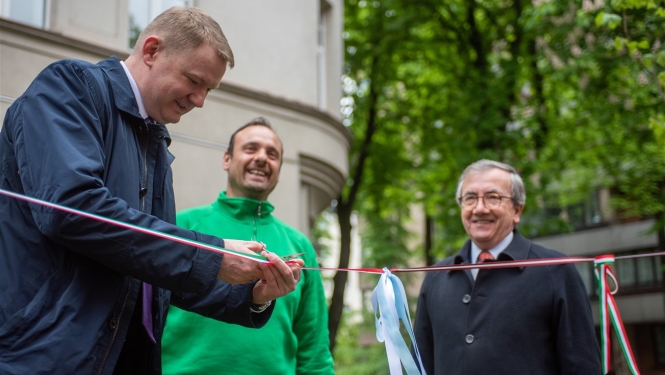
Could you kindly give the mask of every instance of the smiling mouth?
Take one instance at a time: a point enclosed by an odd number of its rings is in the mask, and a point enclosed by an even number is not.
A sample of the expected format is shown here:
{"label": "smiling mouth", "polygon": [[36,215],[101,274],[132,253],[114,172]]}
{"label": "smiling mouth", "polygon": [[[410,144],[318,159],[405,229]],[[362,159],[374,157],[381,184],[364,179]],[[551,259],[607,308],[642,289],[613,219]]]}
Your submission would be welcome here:
{"label": "smiling mouth", "polygon": [[254,175],[265,177],[267,176],[267,173],[263,171],[257,170],[249,170],[248,173]]}
{"label": "smiling mouth", "polygon": [[186,108],[188,107],[182,106],[177,100],[175,101],[178,106],[184,111],[188,109]]}

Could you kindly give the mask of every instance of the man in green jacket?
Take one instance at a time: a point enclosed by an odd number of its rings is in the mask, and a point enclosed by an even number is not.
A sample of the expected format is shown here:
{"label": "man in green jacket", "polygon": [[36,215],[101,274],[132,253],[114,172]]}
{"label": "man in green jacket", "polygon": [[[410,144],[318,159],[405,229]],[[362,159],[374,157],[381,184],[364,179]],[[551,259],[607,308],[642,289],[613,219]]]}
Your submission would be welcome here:
{"label": "man in green jacket", "polygon": [[[163,371],[164,375],[185,374],[226,374],[323,375],[334,374],[333,362],[329,347],[329,339],[327,307],[320,272],[304,270],[295,291],[278,300],[270,320],[263,328],[256,330],[211,320],[171,306],[163,338]],[[241,238],[264,242],[268,250],[282,256],[301,253],[306,266],[317,267],[316,254],[307,237],[272,215],[274,207],[266,200],[278,182],[284,147],[266,118],[258,117],[238,129],[231,137],[228,148],[224,155],[224,168],[228,174],[227,190],[221,192],[217,200],[211,204],[181,211],[177,216],[177,225],[223,238]]]}

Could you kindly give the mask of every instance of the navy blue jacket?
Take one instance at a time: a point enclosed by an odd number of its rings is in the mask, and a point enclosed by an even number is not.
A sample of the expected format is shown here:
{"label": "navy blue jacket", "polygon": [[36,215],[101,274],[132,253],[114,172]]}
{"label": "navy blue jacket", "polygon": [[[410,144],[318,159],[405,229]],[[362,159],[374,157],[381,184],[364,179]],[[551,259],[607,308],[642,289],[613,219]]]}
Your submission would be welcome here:
{"label": "navy blue jacket", "polygon": [[[263,326],[271,313],[254,314],[249,311],[253,285],[230,285],[217,281],[222,255],[64,212],[0,195],[0,374],[111,374],[119,356],[134,309],[140,307],[140,280],[153,284],[153,327],[158,343],[161,338],[169,301],[179,307],[221,320],[250,327]],[[7,111],[0,137],[0,188],[172,235],[222,246],[222,240],[175,226],[175,207],[170,164],[174,158],[168,151],[169,133],[162,124],[146,125],[140,114],[129,82],[118,59],[110,58],[95,65],[80,61],[64,60],[52,64],[39,74],[27,90]],[[154,345],[152,373],[160,373],[160,345]]]}
{"label": "navy blue jacket", "polygon": [[[475,283],[470,271],[437,271],[427,273],[419,297],[414,329],[418,348],[422,357],[423,365],[428,375],[477,375],[486,374],[501,375],[534,374],[542,375],[567,374],[591,375],[601,373],[599,347],[595,332],[589,300],[581,278],[573,264],[485,270],[479,270]],[[534,244],[515,231],[513,241],[498,257],[498,261],[564,257],[561,253]],[[458,253],[437,264],[442,265],[469,263],[471,242],[467,241]]]}

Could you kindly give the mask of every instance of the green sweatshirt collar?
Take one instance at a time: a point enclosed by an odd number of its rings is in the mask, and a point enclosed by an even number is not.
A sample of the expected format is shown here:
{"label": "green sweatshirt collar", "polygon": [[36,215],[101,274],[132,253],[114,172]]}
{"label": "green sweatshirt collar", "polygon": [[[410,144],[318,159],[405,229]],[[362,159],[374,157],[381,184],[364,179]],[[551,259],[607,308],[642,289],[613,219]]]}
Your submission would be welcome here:
{"label": "green sweatshirt collar", "polygon": [[244,217],[269,217],[274,209],[274,207],[269,201],[260,201],[248,198],[234,197],[227,197],[226,191],[221,191],[216,202],[216,204],[228,212],[231,212],[235,217],[240,219]]}

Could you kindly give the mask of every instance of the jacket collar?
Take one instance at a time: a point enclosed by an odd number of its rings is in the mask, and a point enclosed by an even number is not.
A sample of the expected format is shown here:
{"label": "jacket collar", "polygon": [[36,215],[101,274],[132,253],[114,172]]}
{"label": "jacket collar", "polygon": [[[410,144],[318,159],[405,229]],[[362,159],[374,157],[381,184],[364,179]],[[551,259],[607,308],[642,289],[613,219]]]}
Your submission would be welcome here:
{"label": "jacket collar", "polygon": [[[137,101],[126,73],[119,60],[113,56],[97,63],[97,64],[107,75],[111,84],[116,108],[120,111],[124,112],[140,120],[139,124],[143,124],[144,120],[140,113]],[[166,140],[168,146],[171,142],[171,137],[165,125],[161,124],[156,124],[158,128],[158,135]]]}
{"label": "jacket collar", "polygon": [[118,110],[125,112],[133,116],[143,120],[140,114],[137,102],[131,87],[130,83],[122,66],[116,57],[114,56],[99,62],[97,65],[102,68],[109,78],[112,87],[114,98],[114,102]]}
{"label": "jacket collar", "polygon": [[[499,254],[497,261],[522,260],[528,259],[531,246],[531,241],[525,238],[514,228],[513,233],[514,236],[512,241],[504,251]],[[470,263],[471,244],[471,240],[467,240],[458,253],[455,254],[454,259],[454,264]],[[524,267],[519,267],[520,271],[524,269]]]}
{"label": "jacket collar", "polygon": [[238,218],[249,217],[254,217],[258,216],[264,218],[270,217],[274,207],[269,201],[259,201],[254,199],[237,197],[229,197],[226,195],[226,191],[222,191],[219,195],[216,204],[225,210],[231,212],[233,216]]}

